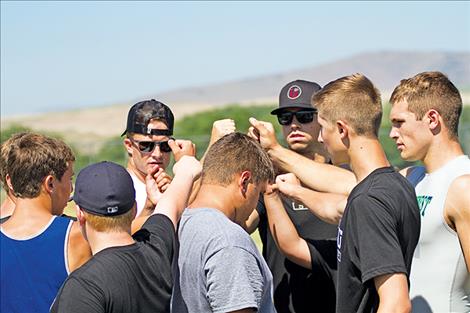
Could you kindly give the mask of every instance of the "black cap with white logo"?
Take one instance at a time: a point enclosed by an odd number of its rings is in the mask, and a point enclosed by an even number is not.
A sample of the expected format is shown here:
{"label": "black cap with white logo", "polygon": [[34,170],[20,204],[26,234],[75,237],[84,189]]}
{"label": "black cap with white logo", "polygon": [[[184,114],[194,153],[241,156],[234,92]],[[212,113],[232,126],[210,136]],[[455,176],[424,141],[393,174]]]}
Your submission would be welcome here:
{"label": "black cap with white logo", "polygon": [[317,110],[311,103],[312,96],[320,90],[321,86],[314,82],[307,81],[303,80],[296,80],[289,83],[283,87],[280,93],[279,98],[279,107],[271,112],[271,114],[275,115],[284,110],[290,108],[303,108],[307,110]]}
{"label": "black cap with white logo", "polygon": [[135,200],[135,191],[131,176],[125,168],[112,162],[108,162],[104,161],[90,165],[81,170],[78,175],[76,181],[73,199],[77,205],[85,211],[95,215],[106,216],[115,216],[123,214],[127,212],[134,206]]}
{"label": "black cap with white logo", "polygon": [[[170,136],[173,134],[174,116],[170,108],[161,102],[154,99],[139,102],[135,104],[130,108],[127,119],[127,124],[126,129],[121,136],[125,135],[127,133],[135,133],[147,135],[159,135]],[[167,125],[168,129],[153,129],[148,127],[149,122],[154,119],[156,119],[161,121]]]}

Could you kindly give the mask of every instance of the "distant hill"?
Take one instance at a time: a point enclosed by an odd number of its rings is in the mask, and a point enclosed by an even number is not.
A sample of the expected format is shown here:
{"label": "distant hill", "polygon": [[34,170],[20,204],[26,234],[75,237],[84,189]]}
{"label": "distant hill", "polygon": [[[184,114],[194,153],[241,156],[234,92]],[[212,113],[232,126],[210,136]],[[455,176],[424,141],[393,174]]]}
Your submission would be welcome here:
{"label": "distant hill", "polygon": [[179,89],[155,95],[155,97],[172,104],[187,103],[209,103],[214,105],[231,103],[258,102],[276,101],[280,89],[288,82],[300,78],[315,81],[322,85],[337,78],[359,72],[364,74],[372,80],[383,94],[384,101],[401,79],[410,77],[420,72],[426,71],[437,70],[445,73],[458,87],[466,89],[470,87],[470,52],[456,53],[436,52],[432,53],[416,52],[377,52],[375,53],[364,53],[334,62],[318,66],[295,70],[275,75],[269,75],[205,86]]}
{"label": "distant hill", "polygon": [[[336,78],[358,72],[362,73],[369,77],[382,92],[384,101],[388,100],[388,96],[392,89],[399,83],[400,79],[409,77],[422,71],[437,70],[444,72],[462,90],[465,103],[470,103],[470,52],[462,53],[453,53],[437,52],[433,53],[411,52],[379,52],[359,54],[355,56],[319,66],[295,70],[275,75],[269,75],[205,86],[179,89],[154,95],[154,97],[170,105],[177,118],[203,110],[232,103],[239,103],[244,105],[277,103],[278,91],[288,82],[299,78],[315,81],[322,85]],[[67,138],[80,142],[85,146],[95,141],[118,135],[123,131],[126,121],[127,113],[131,103],[112,106],[83,108],[78,108],[74,110],[54,113],[48,113],[25,116],[2,118],[1,128],[7,127],[13,123],[20,123],[33,129],[60,132]]]}

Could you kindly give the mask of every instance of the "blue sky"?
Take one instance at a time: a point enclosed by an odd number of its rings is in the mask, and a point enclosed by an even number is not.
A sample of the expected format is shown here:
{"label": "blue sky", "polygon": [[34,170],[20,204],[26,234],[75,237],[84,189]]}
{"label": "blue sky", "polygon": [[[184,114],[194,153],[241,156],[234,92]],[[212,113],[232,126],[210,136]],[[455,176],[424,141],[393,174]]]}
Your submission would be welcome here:
{"label": "blue sky", "polygon": [[397,2],[182,2],[69,1],[33,2],[1,1],[1,116],[88,106],[127,103],[163,91],[184,87],[204,85],[317,65],[363,52],[390,50],[409,51],[470,51],[470,2],[437,1]]}

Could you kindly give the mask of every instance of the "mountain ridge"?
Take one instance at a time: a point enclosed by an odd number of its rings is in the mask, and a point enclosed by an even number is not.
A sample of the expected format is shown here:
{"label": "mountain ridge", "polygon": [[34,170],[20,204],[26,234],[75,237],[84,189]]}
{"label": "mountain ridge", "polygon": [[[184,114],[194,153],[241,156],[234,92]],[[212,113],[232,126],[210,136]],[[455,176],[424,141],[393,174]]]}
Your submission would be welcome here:
{"label": "mountain ridge", "polygon": [[[177,119],[197,112],[235,103],[243,105],[272,104],[276,106],[279,90],[288,82],[297,79],[314,80],[322,86],[333,79],[359,72],[370,78],[381,92],[383,102],[387,102],[391,91],[398,84],[401,79],[410,77],[422,71],[436,70],[444,72],[456,85],[462,92],[464,103],[470,104],[470,52],[403,52],[384,51],[359,54],[333,62],[275,74],[255,77],[198,87],[181,88],[140,98],[144,99],[152,97],[165,103],[171,107]],[[95,136],[102,138],[111,137],[121,133],[125,124],[128,110],[133,103],[102,106],[84,107],[69,110],[8,117],[1,117],[1,129],[6,128],[13,124],[22,124],[32,129],[59,132],[79,139],[91,136],[90,140]]]}

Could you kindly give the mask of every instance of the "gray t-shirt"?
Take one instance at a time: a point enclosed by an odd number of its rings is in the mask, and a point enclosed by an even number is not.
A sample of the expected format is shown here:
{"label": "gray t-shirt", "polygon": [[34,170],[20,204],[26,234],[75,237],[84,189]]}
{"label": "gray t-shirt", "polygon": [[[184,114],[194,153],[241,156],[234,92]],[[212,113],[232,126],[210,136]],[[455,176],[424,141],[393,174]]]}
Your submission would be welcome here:
{"label": "gray t-shirt", "polygon": [[272,276],[265,262],[248,234],[238,225],[229,220],[223,213],[215,209],[206,208],[186,209],[182,216],[178,232],[180,244],[179,250],[178,265],[175,275],[175,282],[172,303],[172,312],[229,312],[247,308],[253,308],[260,312],[275,312],[272,296]]}

